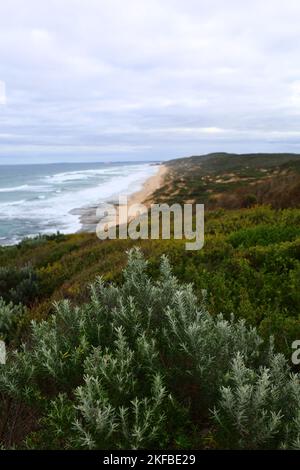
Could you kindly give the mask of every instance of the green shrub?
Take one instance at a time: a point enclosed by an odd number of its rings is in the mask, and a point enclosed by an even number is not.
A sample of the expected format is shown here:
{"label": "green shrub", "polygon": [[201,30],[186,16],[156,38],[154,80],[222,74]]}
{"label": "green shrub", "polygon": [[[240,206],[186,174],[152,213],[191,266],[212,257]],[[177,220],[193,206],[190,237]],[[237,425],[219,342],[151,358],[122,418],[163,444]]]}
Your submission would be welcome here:
{"label": "green shrub", "polygon": [[0,267],[0,296],[7,302],[12,302],[16,304],[22,303],[24,305],[29,305],[39,296],[39,289],[37,277],[34,269],[30,266],[26,266],[21,268],[13,267]]}
{"label": "green shrub", "polygon": [[[149,276],[147,263],[139,250],[131,250],[121,285],[105,284],[100,277],[91,287],[90,302],[74,308],[68,300],[57,303],[55,314],[46,321],[32,323],[30,341],[17,352],[9,352],[7,364],[0,368],[0,391],[5,400],[25,404],[36,411],[39,420],[20,445],[31,448],[115,449],[201,447],[205,429],[214,435],[217,447],[258,448],[296,447],[300,441],[299,424],[300,391],[298,377],[290,375],[289,367],[282,356],[274,354],[272,342],[264,343],[254,327],[247,326],[244,320],[226,319],[222,315],[212,316],[206,310],[206,293],[202,293],[203,301],[199,306],[191,285],[180,284],[173,275],[167,258],[162,256],[158,278],[154,280]],[[20,417],[14,420],[16,428],[25,426]],[[9,420],[3,413],[2,420]],[[215,409],[212,417],[209,409]]]}
{"label": "green shrub", "polygon": [[270,244],[275,243],[292,240],[300,236],[300,230],[299,226],[290,225],[283,225],[275,224],[273,225],[258,225],[254,227],[250,228],[246,228],[233,233],[228,237],[228,241],[235,247],[250,247],[256,245],[261,245],[265,246]]}
{"label": "green shrub", "polygon": [[13,339],[16,333],[16,329],[25,312],[24,306],[20,305],[15,305],[11,302],[7,304],[0,296],[0,338],[8,341],[11,339]]}
{"label": "green shrub", "polygon": [[247,194],[243,199],[241,205],[241,207],[248,208],[253,206],[257,204],[257,196],[255,194],[249,193],[251,194]]}
{"label": "green shrub", "polygon": [[[206,211],[205,218],[205,245],[202,250],[187,253],[184,248],[184,240],[147,240],[136,242],[144,251],[149,261],[149,272],[157,278],[160,255],[166,251],[174,268],[174,272],[181,282],[193,282],[195,295],[200,299],[202,289],[208,290],[207,309],[213,314],[223,313],[228,320],[233,311],[237,319],[244,318],[261,332],[267,340],[270,330],[274,334],[277,347],[285,354],[290,354],[290,345],[298,336],[298,329],[294,331],[290,326],[298,317],[300,302],[298,284],[299,277],[300,243],[299,233],[300,209],[275,210],[267,206],[257,206],[251,209]],[[37,240],[36,243],[25,243],[12,247],[0,247],[0,266],[9,271],[15,267],[31,265],[38,284],[35,291],[25,303],[26,295],[18,294],[17,298],[28,305],[28,318],[48,319],[54,301],[67,298],[79,305],[89,300],[88,284],[101,272],[105,281],[121,282],[121,273],[126,261],[125,250],[133,245],[132,240],[113,240],[99,241],[95,235],[81,233]],[[271,328],[272,324],[278,324],[282,317],[288,318],[282,335],[277,328]],[[8,296],[5,301],[11,301],[10,288],[3,287],[2,293]],[[20,281],[14,281],[12,285],[13,291]],[[5,284],[10,275],[5,272]],[[13,278],[17,274],[14,270]]]}
{"label": "green shrub", "polygon": [[292,421],[298,417],[300,402],[300,385],[298,377],[291,374],[286,361],[282,355],[274,355],[270,357],[268,367],[260,367],[256,370],[246,366],[242,354],[238,353],[233,361],[224,385],[220,388],[221,397],[217,406],[214,411],[214,418],[219,427],[219,445],[226,448],[247,449],[277,448],[288,444],[285,440],[288,434],[292,435],[291,429],[295,431],[295,425]]}

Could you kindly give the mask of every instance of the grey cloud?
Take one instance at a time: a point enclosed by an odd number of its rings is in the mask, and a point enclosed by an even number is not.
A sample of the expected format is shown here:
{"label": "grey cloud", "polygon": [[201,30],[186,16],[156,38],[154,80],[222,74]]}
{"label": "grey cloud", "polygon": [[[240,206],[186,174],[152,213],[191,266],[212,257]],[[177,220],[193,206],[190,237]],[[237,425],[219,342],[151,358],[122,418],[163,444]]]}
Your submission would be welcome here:
{"label": "grey cloud", "polygon": [[0,26],[0,80],[6,83],[6,102],[0,109],[0,162],[37,161],[76,159],[160,159],[211,151],[300,151],[300,79],[299,33],[300,3],[295,0],[240,1],[236,0],[187,0],[122,0],[43,0],[11,0],[1,5]]}

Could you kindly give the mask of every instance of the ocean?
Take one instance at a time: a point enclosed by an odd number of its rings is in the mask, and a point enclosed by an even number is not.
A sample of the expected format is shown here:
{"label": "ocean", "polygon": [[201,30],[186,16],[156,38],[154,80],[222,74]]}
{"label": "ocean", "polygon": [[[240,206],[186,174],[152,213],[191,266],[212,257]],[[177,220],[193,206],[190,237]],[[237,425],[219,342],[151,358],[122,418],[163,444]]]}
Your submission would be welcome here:
{"label": "ocean", "polygon": [[144,182],[157,171],[157,167],[149,163],[61,163],[63,164],[19,165],[0,165],[0,245],[9,245],[17,243],[26,237],[32,237],[39,234],[64,233],[75,233],[81,229],[79,215],[71,214],[72,210],[96,205],[100,202],[117,200],[119,194],[131,194],[140,190]]}

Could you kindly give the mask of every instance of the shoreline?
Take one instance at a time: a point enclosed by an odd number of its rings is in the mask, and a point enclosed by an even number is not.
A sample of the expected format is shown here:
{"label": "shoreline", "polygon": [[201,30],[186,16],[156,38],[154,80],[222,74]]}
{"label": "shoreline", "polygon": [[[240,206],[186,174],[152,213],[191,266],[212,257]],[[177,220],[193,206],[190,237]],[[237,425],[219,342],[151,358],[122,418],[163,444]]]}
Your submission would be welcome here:
{"label": "shoreline", "polygon": [[128,204],[132,205],[135,204],[143,204],[149,208],[153,201],[152,197],[155,191],[159,189],[162,185],[166,174],[168,170],[166,164],[160,164],[158,170],[156,174],[149,177],[143,184],[142,188],[138,191],[128,196]]}
{"label": "shoreline", "polygon": [[[168,170],[166,164],[158,164],[158,171],[153,175],[147,178],[144,182],[141,189],[137,191],[127,195],[128,205],[137,205],[142,204],[149,208],[153,201],[152,197],[155,191],[162,186],[165,176]],[[76,233],[88,233],[95,232],[98,224],[101,220],[101,216],[97,215],[98,206],[92,206],[87,208],[75,209],[71,213],[75,215],[79,215],[79,219],[81,226],[80,230]],[[118,219],[118,205],[115,201],[107,202],[109,205],[113,204],[116,209]],[[116,223],[110,223],[109,226],[113,226]]]}
{"label": "shoreline", "polygon": [[[56,231],[38,232],[35,234],[25,235],[21,237],[8,239],[7,237],[3,237],[0,241],[0,247],[5,247],[16,246],[24,240],[34,238],[45,235],[49,236],[59,232],[66,235],[80,233],[91,233],[95,232],[97,226],[105,214],[102,215],[96,212],[100,206],[100,202],[99,204],[82,207],[74,208],[67,213],[73,216],[76,216],[77,221],[77,227],[73,231]],[[148,208],[152,202],[151,198],[153,194],[162,184],[166,173],[168,169],[164,163],[152,163],[155,168],[155,173],[150,176],[148,175],[141,185],[139,191],[127,192],[127,199],[128,205],[143,204]],[[116,209],[117,221],[119,216],[117,195],[115,199],[108,200],[103,202],[103,211],[105,211],[105,204],[113,205]],[[115,223],[110,223],[109,226],[119,225]],[[128,222],[136,216],[128,218]]]}

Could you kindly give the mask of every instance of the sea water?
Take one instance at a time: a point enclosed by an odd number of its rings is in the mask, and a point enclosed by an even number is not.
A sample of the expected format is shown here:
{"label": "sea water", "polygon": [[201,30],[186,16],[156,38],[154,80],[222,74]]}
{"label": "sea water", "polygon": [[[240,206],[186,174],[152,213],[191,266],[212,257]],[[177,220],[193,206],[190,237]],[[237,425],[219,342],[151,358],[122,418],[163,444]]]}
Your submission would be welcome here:
{"label": "sea water", "polygon": [[0,165],[0,245],[7,245],[16,243],[25,237],[31,237],[39,234],[64,233],[74,233],[81,229],[79,215],[72,214],[72,210],[96,205],[102,202],[116,200],[119,194],[130,194],[140,190],[145,180],[157,172],[157,167],[149,163],[130,163],[71,163],[31,165]]}

